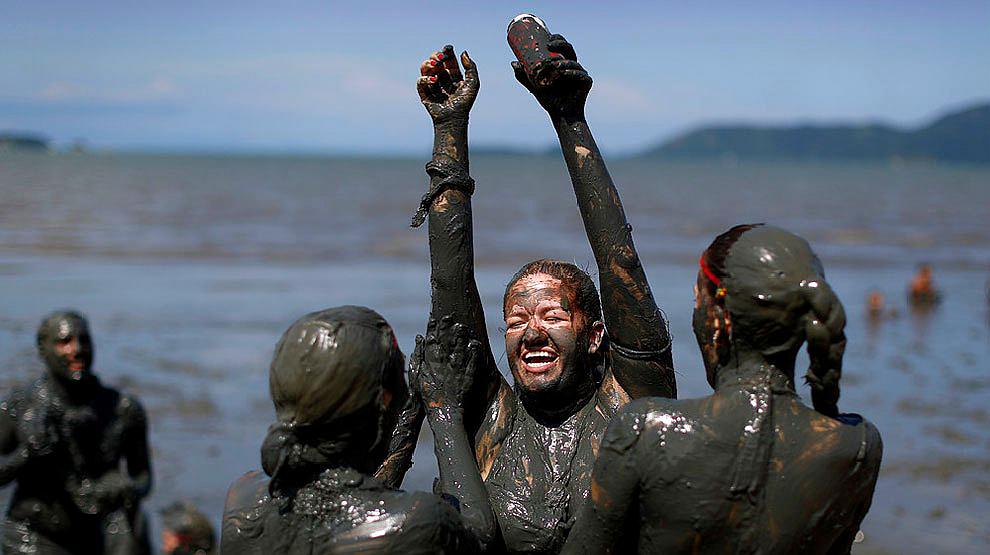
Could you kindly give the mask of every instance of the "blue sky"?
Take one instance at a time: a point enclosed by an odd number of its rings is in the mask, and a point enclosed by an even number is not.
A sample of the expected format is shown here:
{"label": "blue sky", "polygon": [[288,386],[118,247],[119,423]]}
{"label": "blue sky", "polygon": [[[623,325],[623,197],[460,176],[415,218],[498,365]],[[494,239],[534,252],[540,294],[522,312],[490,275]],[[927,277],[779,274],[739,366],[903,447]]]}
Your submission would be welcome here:
{"label": "blue sky", "polygon": [[696,125],[713,122],[883,121],[914,126],[945,110],[990,97],[990,2],[917,1],[739,2],[514,2],[482,3],[369,1],[197,2],[39,1],[0,0],[0,129],[37,130],[62,143],[80,136],[96,147],[125,149],[382,153],[420,153],[430,148],[431,127],[413,86],[421,59],[447,42],[468,50],[479,65],[483,87],[472,116],[472,144],[524,146],[549,146],[555,139],[542,111],[512,77],[504,31],[508,20],[522,10],[539,14],[554,31],[566,35],[595,80],[587,111],[602,148],[615,152],[633,151]]}

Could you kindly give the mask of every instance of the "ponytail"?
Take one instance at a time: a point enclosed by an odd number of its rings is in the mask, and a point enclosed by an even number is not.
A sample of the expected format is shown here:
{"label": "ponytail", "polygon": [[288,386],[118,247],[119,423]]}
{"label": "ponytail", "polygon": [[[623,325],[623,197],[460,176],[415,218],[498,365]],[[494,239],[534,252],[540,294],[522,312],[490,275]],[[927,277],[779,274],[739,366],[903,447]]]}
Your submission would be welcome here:
{"label": "ponytail", "polygon": [[809,309],[805,317],[805,333],[810,364],[804,380],[811,387],[812,401],[815,410],[827,416],[834,417],[838,416],[837,402],[839,398],[842,361],[846,343],[844,331],[846,320],[843,306],[829,285],[822,279],[814,281],[805,280],[801,282],[801,290],[806,298]]}

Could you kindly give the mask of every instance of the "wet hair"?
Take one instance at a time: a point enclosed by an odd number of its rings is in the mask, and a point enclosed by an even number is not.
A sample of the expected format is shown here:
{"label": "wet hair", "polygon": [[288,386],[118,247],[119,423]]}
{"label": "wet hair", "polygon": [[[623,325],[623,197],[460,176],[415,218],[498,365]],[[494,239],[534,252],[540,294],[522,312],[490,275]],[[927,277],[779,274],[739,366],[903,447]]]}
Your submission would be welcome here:
{"label": "wet hair", "polygon": [[601,301],[595,283],[588,273],[572,263],[551,259],[539,259],[525,265],[516,272],[506,286],[503,298],[503,308],[513,286],[522,278],[536,274],[547,274],[559,280],[575,294],[575,305],[588,316],[591,322],[602,320],[602,312]]}
{"label": "wet hair", "polygon": [[[721,280],[725,279],[728,275],[725,266],[725,262],[731,248],[743,234],[752,229],[764,225],[761,223],[755,224],[743,224],[737,225],[717,236],[702,255],[702,259],[712,273]],[[713,296],[716,292],[718,285],[710,279],[704,280]]]}
{"label": "wet hair", "polygon": [[277,344],[269,372],[269,388],[278,421],[270,427],[262,448],[262,466],[271,479],[270,490],[275,496],[283,483],[305,481],[320,471],[338,464],[345,464],[357,453],[361,459],[373,458],[370,454],[383,438],[383,389],[394,391],[395,382],[402,380],[403,357],[390,326],[377,312],[364,307],[344,306],[307,314],[291,325]]}
{"label": "wet hair", "polygon": [[[733,334],[744,333],[748,343],[768,354],[786,351],[806,341],[810,364],[805,378],[812,391],[812,399],[815,409],[828,416],[837,416],[841,368],[846,339],[844,334],[845,314],[841,303],[825,279],[821,263],[805,240],[784,230],[761,224],[747,224],[733,227],[716,238],[702,256],[702,261],[726,290],[725,305],[733,320]],[[706,277],[707,288],[710,293],[715,293],[719,285]]]}

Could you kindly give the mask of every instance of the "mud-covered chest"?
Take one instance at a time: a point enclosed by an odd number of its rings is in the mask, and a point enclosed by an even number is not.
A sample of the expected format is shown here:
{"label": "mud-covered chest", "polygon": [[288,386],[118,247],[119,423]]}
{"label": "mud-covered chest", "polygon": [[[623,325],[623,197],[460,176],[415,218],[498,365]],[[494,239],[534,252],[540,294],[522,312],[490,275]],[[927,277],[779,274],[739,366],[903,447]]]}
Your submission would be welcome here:
{"label": "mud-covered chest", "polygon": [[500,523],[509,551],[554,551],[558,550],[574,522],[577,512],[589,492],[592,471],[600,442],[606,426],[604,419],[591,417],[596,414],[588,414],[555,428],[544,427],[528,418],[521,419],[507,437],[494,461],[486,482],[493,508]]}

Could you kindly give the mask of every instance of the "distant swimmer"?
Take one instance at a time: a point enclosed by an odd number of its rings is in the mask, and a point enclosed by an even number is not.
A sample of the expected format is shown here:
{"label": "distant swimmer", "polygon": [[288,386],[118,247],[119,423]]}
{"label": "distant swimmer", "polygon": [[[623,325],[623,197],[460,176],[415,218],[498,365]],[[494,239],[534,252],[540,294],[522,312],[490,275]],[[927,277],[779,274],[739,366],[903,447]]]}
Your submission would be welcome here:
{"label": "distant swimmer", "polygon": [[915,307],[920,307],[933,306],[939,303],[941,299],[941,294],[934,285],[933,276],[931,265],[924,263],[919,265],[918,269],[915,275],[911,280],[908,292],[908,299],[910,304]]}
{"label": "distant swimmer", "polygon": [[867,296],[866,311],[867,317],[873,321],[877,321],[889,318],[895,318],[899,315],[897,309],[892,307],[890,308],[887,307],[885,295],[881,291],[874,289],[869,292]]}

